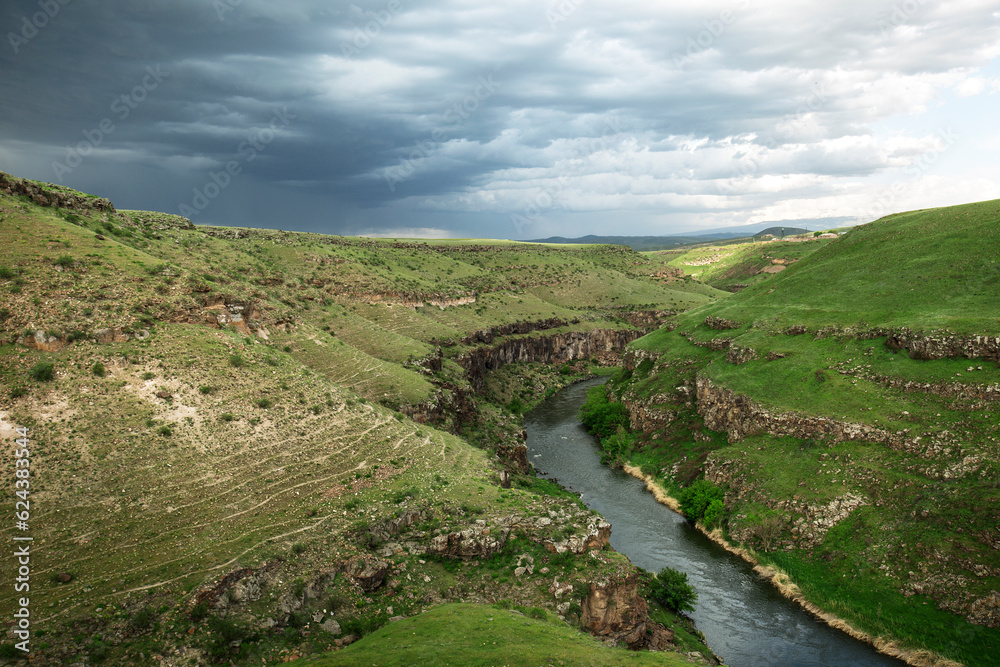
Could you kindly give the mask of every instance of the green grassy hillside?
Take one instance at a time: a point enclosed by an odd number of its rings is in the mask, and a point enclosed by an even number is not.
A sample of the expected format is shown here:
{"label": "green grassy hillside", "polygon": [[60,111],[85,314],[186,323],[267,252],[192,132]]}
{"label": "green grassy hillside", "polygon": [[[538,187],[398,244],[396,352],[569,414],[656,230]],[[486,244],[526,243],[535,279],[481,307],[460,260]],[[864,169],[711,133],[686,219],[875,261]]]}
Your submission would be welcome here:
{"label": "green grassy hillside", "polygon": [[896,214],[853,229],[811,255],[808,262],[796,263],[764,284],[704,312],[709,315],[776,326],[799,324],[810,326],[903,326],[927,330],[942,328],[964,333],[986,333],[997,329],[1000,299],[1000,200],[974,204]]}
{"label": "green grassy hillside", "polygon": [[570,667],[680,666],[692,664],[678,657],[650,652],[636,653],[606,646],[597,639],[573,632],[538,609],[514,610],[465,604],[452,604],[438,607],[422,615],[391,624],[343,650],[318,660],[302,660],[289,663],[294,666],[347,667],[358,665],[376,665],[380,667],[402,667],[435,665],[461,667],[504,665],[534,665],[555,664]]}
{"label": "green grassy hillside", "polygon": [[927,649],[969,665],[991,664],[1000,640],[1000,534],[996,510],[1000,505],[1000,369],[992,342],[1000,336],[999,201],[894,215],[853,229],[760,284],[677,317],[676,328],[662,329],[634,342],[628,368],[609,385],[610,394],[630,407],[634,428],[642,431],[630,458],[681,498],[707,492],[694,481],[704,479],[724,493],[724,511],[715,510],[705,521],[788,572],[810,599],[877,636],[892,637],[915,649]]}
{"label": "green grassy hillside", "polygon": [[[640,311],[671,312],[710,301],[719,294],[706,286],[652,277],[659,262],[616,246],[565,248],[483,241],[422,242],[360,239],[264,230],[196,227],[174,215],[114,210],[109,201],[0,175],[0,440],[12,444],[18,427],[28,428],[30,448],[32,662],[52,664],[82,660],[104,664],[273,663],[292,653],[317,654],[382,627],[393,616],[414,616],[446,601],[516,604],[561,615],[563,627],[580,625],[580,597],[566,603],[548,590],[555,575],[586,596],[591,581],[625,579],[635,568],[612,549],[560,554],[546,548],[588,535],[597,519],[575,497],[531,475],[514,474],[512,489],[500,488],[500,471],[511,466],[490,449],[517,440],[521,411],[563,385],[598,370],[594,358],[489,371],[482,392],[474,392],[462,359],[483,345],[560,333],[638,330],[628,319]],[[431,551],[434,539],[454,533],[474,541],[465,558]],[[0,614],[11,619],[17,602],[9,592],[0,598]],[[13,480],[14,448],[4,446],[3,466]],[[0,645],[0,661],[18,656],[10,643]],[[3,505],[14,508],[14,485],[6,484]],[[533,558],[534,568],[518,574],[523,556]],[[9,521],[2,531],[8,542],[16,532]],[[709,651],[694,638],[684,649]]]}
{"label": "green grassy hillside", "polygon": [[779,240],[757,241],[739,240],[721,243],[699,245],[676,251],[652,254],[668,261],[669,266],[680,270],[706,284],[720,289],[735,292],[772,279],[777,274],[785,271],[801,259],[824,247],[836,239],[815,237],[812,233],[793,240]]}

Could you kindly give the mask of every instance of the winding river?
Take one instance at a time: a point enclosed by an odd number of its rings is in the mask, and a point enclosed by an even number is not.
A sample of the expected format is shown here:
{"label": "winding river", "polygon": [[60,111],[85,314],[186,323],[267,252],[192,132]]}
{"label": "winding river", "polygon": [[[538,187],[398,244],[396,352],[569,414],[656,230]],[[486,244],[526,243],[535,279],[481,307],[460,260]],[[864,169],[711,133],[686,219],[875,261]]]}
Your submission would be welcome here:
{"label": "winding river", "polygon": [[881,655],[867,645],[821,623],[782,596],[768,583],[761,580],[743,560],[725,551],[691,526],[685,519],[654,499],[642,482],[621,471],[601,465],[598,446],[594,438],[585,431],[576,416],[589,388],[604,381],[597,379],[570,386],[544,402],[526,416],[527,444],[531,461],[543,476],[557,479],[562,486],[579,493],[587,506],[601,513],[612,525],[611,545],[638,566],[654,572],[668,566],[687,573],[689,582],[696,587],[699,597],[693,617],[712,649],[732,667],[795,666],[841,667],[906,664]]}

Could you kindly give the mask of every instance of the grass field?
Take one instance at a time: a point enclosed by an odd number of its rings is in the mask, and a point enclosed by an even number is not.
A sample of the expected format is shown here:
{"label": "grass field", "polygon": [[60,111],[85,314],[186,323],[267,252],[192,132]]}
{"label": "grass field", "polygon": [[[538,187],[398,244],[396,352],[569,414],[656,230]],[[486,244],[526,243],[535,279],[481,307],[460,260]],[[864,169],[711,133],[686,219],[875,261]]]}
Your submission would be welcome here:
{"label": "grass field", "polygon": [[576,667],[623,667],[628,665],[673,667],[692,664],[678,655],[644,652],[639,653],[604,646],[598,639],[572,631],[560,622],[554,622],[543,610],[526,608],[522,611],[489,606],[453,604],[438,607],[425,614],[390,624],[359,642],[337,652],[313,659],[296,661],[291,665],[327,667],[370,665],[381,667],[407,667],[413,665],[435,665],[461,667],[485,667],[499,665],[561,665]]}

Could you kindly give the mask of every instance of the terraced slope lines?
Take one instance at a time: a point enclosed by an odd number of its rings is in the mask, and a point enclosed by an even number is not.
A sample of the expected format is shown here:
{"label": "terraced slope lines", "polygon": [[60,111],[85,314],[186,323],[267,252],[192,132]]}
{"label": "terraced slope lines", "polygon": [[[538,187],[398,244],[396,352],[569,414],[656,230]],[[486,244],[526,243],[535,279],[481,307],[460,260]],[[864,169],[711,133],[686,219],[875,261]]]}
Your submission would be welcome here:
{"label": "terraced slope lines", "polygon": [[[589,623],[587,599],[615,590],[629,621],[597,625],[629,647],[711,654],[686,619],[647,606],[635,567],[607,545],[610,527],[558,486],[535,478],[526,461],[520,414],[555,389],[619,363],[623,346],[690,305],[707,303],[722,293],[684,280],[653,278],[664,263],[612,245],[564,248],[504,242],[372,240],[254,229],[196,227],[180,216],[115,209],[110,201],[0,173],[0,437],[4,475],[0,505],[13,511],[16,429],[27,429],[30,440],[30,520],[22,532],[9,520],[1,529],[4,539],[31,536],[31,664],[271,664],[348,646],[398,617],[413,617],[446,602],[480,605],[476,615],[519,606],[576,634]],[[0,617],[10,620],[23,605],[5,583]],[[585,635],[572,651],[600,661],[604,651]],[[8,634],[0,642],[0,662],[23,657]],[[495,636],[513,663],[527,649]],[[3,558],[4,577],[16,560]]]}

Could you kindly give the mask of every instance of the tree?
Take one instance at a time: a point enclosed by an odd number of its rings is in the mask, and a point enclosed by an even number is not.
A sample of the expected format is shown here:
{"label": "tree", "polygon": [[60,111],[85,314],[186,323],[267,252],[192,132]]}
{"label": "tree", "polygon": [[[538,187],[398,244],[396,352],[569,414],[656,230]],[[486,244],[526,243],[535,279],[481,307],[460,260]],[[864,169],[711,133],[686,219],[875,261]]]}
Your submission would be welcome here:
{"label": "tree", "polygon": [[652,588],[652,596],[659,604],[676,612],[694,611],[694,604],[697,600],[698,595],[696,590],[688,583],[687,574],[665,566],[655,577]]}

